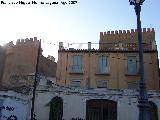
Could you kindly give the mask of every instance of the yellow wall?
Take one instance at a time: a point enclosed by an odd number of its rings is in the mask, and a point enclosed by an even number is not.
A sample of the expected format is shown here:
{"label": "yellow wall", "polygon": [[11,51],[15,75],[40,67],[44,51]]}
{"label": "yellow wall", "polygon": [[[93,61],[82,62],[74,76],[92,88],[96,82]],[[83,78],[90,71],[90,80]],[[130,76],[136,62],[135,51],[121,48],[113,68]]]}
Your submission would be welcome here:
{"label": "yellow wall", "polygon": [[[83,50],[79,52],[67,51],[59,51],[59,57],[57,67],[57,72],[56,77],[57,75],[57,82],[59,85],[70,86],[70,81],[73,79],[81,79],[81,87],[84,88],[95,88],[97,87],[96,82],[98,80],[107,80],[108,82],[108,86],[106,86],[110,89],[123,89],[128,88],[128,82],[137,82],[140,78],[139,74],[135,75],[127,75],[127,56],[129,55],[133,55],[137,57],[137,60],[139,60],[138,53],[116,52],[117,53],[111,52],[106,52],[104,53],[97,50],[96,52],[84,52]],[[144,74],[147,85],[147,88],[152,89],[158,89],[159,87],[159,81],[157,57],[157,52],[145,52],[144,55],[144,70],[145,68]],[[103,55],[101,54],[108,56],[109,73],[105,75],[100,75],[96,74],[97,63],[97,59],[98,55]],[[70,73],[69,69],[72,64],[73,59],[72,58],[73,55],[82,55],[82,60],[83,72],[82,74]],[[139,64],[138,67],[139,69]]]}

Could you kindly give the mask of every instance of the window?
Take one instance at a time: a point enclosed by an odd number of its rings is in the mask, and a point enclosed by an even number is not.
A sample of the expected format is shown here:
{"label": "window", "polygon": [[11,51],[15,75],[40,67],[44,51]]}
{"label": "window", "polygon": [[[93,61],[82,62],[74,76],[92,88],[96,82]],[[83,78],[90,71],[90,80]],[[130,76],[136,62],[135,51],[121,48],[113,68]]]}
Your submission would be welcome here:
{"label": "window", "polygon": [[82,56],[80,55],[75,55],[73,56],[73,60],[72,71],[75,72],[82,72]]}
{"label": "window", "polygon": [[127,62],[127,74],[129,74],[133,75],[137,74],[137,64],[136,57],[134,56],[129,56]]}
{"label": "window", "polygon": [[98,80],[97,83],[97,88],[107,88],[107,81],[105,80]]}
{"label": "window", "polygon": [[136,82],[128,82],[128,89],[138,89],[138,83]]}
{"label": "window", "polygon": [[108,73],[108,69],[107,58],[106,56],[99,56],[98,59],[98,73]]}
{"label": "window", "polygon": [[71,87],[80,87],[80,83],[81,84],[80,80],[72,80],[71,83]]}
{"label": "window", "polygon": [[86,105],[86,120],[117,120],[117,102],[109,100],[101,99],[94,99],[90,100],[87,100]]}

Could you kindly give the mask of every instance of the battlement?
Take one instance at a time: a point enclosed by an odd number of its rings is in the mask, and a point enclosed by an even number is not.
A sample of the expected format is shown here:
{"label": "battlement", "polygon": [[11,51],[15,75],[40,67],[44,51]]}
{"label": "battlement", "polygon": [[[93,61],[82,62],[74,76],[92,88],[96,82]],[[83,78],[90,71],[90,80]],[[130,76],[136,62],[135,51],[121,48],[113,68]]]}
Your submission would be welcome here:
{"label": "battlement", "polygon": [[[122,30],[116,31],[118,30],[114,31],[100,32],[100,38],[111,35],[118,35],[116,34],[121,35],[127,35],[128,34],[133,35],[137,34],[137,29],[133,29],[129,30]],[[154,28],[143,28],[142,31],[142,33],[154,33],[155,32]]]}
{"label": "battlement", "polygon": [[10,47],[14,46],[13,41],[10,41],[10,42],[4,45],[4,47]]}
{"label": "battlement", "polygon": [[[99,48],[102,49],[110,47],[115,47],[114,45],[112,46],[110,45],[113,44],[120,44],[118,43],[127,44],[137,44],[138,42],[138,33],[137,29],[133,29],[129,30],[124,30],[114,31],[100,32],[100,35]],[[142,43],[146,44],[150,50],[153,46],[151,45],[154,43],[156,46],[155,39],[155,32],[154,28],[143,28],[142,31]]]}
{"label": "battlement", "polygon": [[23,39],[18,39],[16,42],[16,44],[12,43],[14,42],[12,41],[4,45],[4,47],[6,51],[6,55],[16,53],[17,51],[17,50],[21,49],[22,51],[22,48],[25,52],[25,50],[28,51],[32,50],[36,48],[37,49],[39,44],[39,40],[37,40],[37,37],[32,38],[28,39],[29,38]]}
{"label": "battlement", "polygon": [[30,38],[22,39],[18,39],[16,43],[16,45],[22,45],[25,44],[23,45],[30,44],[35,44],[39,43],[39,39],[38,41],[37,37],[33,37],[35,38],[32,38],[28,39]]}
{"label": "battlement", "polygon": [[23,39],[18,39],[16,42],[16,44],[12,43],[14,42],[12,41],[4,45],[5,48],[13,47],[18,46],[29,45],[33,44],[33,45],[37,44],[36,45],[39,43],[39,39],[38,41],[37,37],[32,38],[28,39],[29,38]]}

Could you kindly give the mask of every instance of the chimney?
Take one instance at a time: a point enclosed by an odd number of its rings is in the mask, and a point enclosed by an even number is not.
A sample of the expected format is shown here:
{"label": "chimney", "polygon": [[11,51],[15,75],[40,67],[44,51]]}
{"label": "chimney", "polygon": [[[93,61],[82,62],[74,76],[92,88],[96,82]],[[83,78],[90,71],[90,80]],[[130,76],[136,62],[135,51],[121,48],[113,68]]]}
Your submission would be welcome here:
{"label": "chimney", "polygon": [[63,42],[59,42],[59,50],[61,50],[65,47],[63,47]]}
{"label": "chimney", "polygon": [[91,50],[91,42],[88,42],[88,50]]}

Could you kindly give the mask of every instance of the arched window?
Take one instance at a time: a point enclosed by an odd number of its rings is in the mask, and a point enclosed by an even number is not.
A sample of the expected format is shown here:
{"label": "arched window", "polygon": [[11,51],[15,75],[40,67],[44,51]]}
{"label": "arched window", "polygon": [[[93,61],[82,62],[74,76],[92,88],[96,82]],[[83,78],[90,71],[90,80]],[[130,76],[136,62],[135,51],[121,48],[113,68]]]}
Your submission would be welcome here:
{"label": "arched window", "polygon": [[50,105],[50,109],[49,120],[62,120],[63,114],[63,102],[62,98],[58,97],[55,97],[51,100]]}
{"label": "arched window", "polygon": [[91,100],[87,101],[86,105],[87,109],[87,113],[86,120],[117,120],[117,103],[113,101],[109,100],[97,99],[93,100]]}
{"label": "arched window", "polygon": [[155,103],[154,103],[150,101],[149,100],[150,106],[150,110],[151,116],[151,120],[158,120],[158,109]]}

